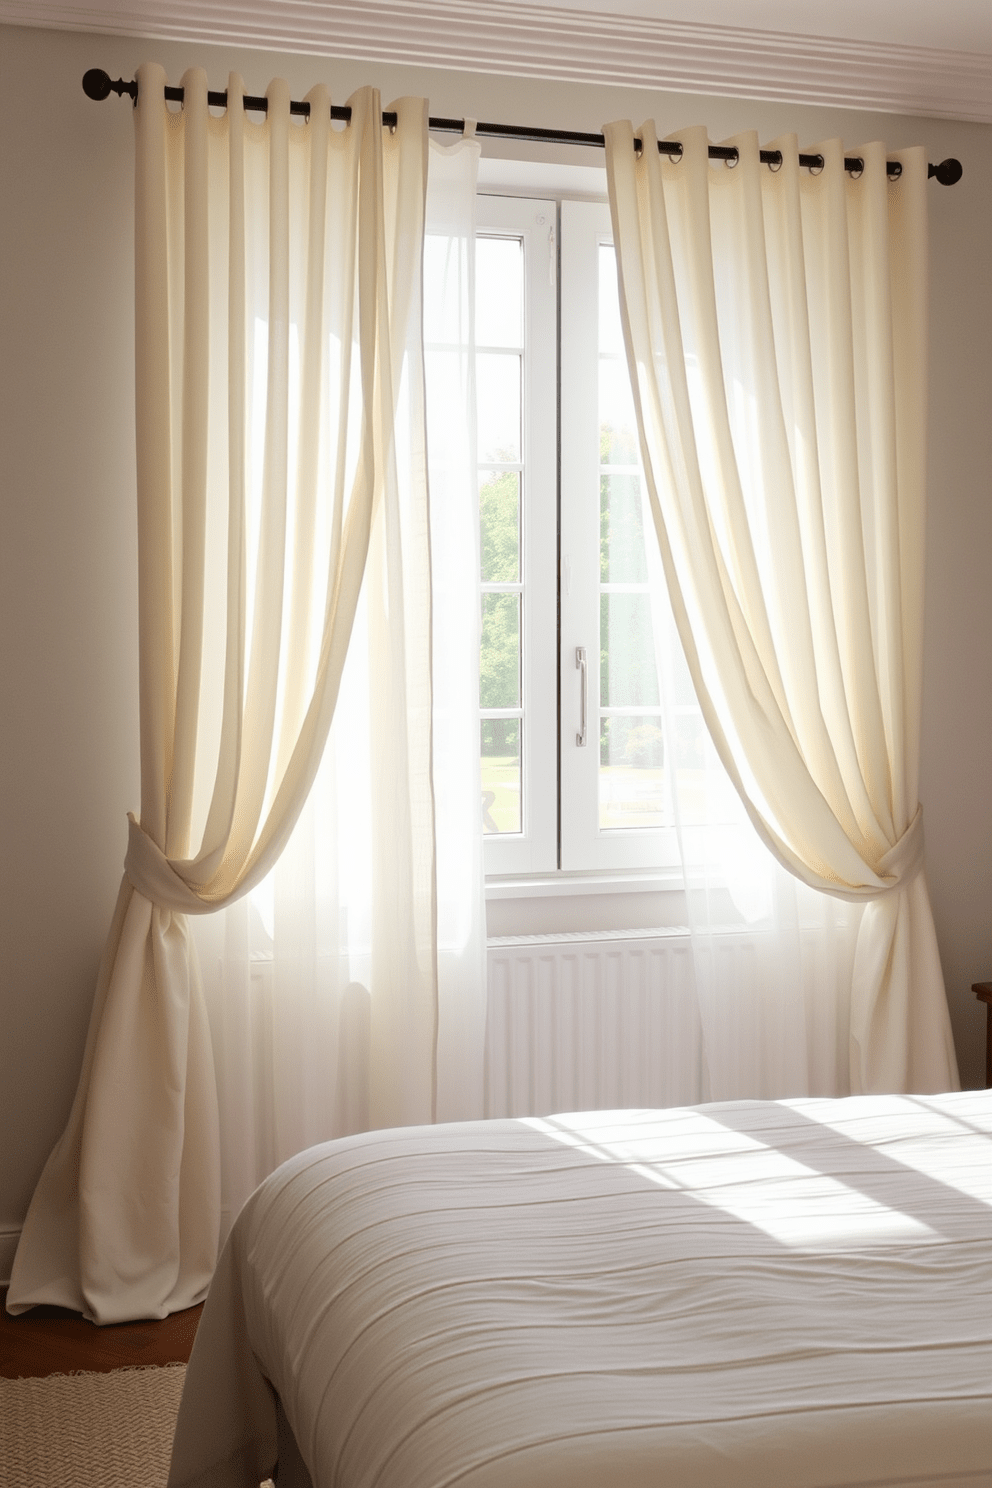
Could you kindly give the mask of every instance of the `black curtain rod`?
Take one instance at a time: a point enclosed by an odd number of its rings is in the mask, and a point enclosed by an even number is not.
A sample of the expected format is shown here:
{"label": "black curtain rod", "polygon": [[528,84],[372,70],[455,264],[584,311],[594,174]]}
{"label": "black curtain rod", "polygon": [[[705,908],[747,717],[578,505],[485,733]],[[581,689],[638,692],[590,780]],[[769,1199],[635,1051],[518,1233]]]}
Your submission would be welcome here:
{"label": "black curtain rod", "polygon": [[[476,136],[521,141],[555,143],[604,148],[605,142],[603,134],[479,122],[475,129]],[[113,92],[120,96],[127,94],[136,104],[138,91],[137,81],[112,80],[103,69],[91,69],[84,74],[82,86],[88,97],[101,102]],[[948,159],[937,165],[928,164],[928,177],[935,177],[941,184],[952,185],[961,179],[963,172],[960,161]],[[429,128],[435,132],[464,133],[464,120],[430,117]],[[708,158],[737,163],[738,152],[735,147],[710,145]],[[823,170],[824,160],[820,154],[799,153],[799,165],[815,171]],[[244,109],[266,113],[268,100],[263,96],[244,95]],[[681,157],[683,147],[679,141],[658,141],[659,154]],[[781,151],[760,150],[760,161],[776,169],[782,165]],[[349,106],[331,105],[330,112],[332,120],[350,122],[351,110]],[[864,170],[864,161],[859,157],[845,157],[844,169],[856,175]],[[207,97],[209,106],[227,107],[227,92],[209,91]],[[184,102],[183,88],[166,85],[164,92],[167,101]],[[293,100],[290,104],[290,114],[309,117],[309,102]],[[893,181],[901,175],[902,167],[899,161],[888,161],[887,174]],[[382,117],[384,126],[393,127],[397,121],[396,113],[384,111]],[[640,148],[640,139],[634,139],[635,148]]]}

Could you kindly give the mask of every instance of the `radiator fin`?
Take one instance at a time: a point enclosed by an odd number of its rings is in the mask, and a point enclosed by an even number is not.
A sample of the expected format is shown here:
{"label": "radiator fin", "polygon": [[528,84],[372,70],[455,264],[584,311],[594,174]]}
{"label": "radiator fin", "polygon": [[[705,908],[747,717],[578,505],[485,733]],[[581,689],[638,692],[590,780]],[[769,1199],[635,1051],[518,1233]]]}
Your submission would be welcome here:
{"label": "radiator fin", "polygon": [[512,938],[491,942],[488,955],[488,1015],[486,1065],[486,1114],[495,1117],[545,1115],[560,1111],[679,1105],[704,1100],[701,1034],[688,936],[669,932],[659,935]]}

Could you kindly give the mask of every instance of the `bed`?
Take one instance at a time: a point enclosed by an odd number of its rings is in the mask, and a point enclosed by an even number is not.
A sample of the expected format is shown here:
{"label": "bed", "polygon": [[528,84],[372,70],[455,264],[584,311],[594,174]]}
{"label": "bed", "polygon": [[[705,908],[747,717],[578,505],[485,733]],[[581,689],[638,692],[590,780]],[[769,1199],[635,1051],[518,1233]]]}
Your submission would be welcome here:
{"label": "bed", "polygon": [[281,1167],[248,1201],[226,1245],[201,1320],[180,1407],[169,1488],[254,1486],[271,1474],[286,1488],[699,1488],[833,1488],[837,1485],[992,1485],[992,1091],[945,1095],[729,1103],[670,1110],[604,1112],[381,1131],[317,1146]]}

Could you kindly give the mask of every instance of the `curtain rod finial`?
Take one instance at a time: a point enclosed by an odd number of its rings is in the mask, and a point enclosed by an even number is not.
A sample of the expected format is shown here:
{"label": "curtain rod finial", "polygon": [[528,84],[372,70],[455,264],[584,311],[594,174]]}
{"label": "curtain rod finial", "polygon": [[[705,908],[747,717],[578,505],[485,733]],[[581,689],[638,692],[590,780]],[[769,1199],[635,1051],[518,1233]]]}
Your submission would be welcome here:
{"label": "curtain rod finial", "polygon": [[82,82],[83,89],[87,96],[95,101],[101,101],[107,98],[111,91],[111,80],[108,73],[101,69],[90,69],[84,75]]}
{"label": "curtain rod finial", "polygon": [[87,96],[95,101],[103,101],[113,92],[120,96],[127,94],[135,101],[137,97],[137,85],[134,80],[127,82],[120,78],[113,83],[108,73],[102,69],[93,68],[87,71],[84,75],[82,82],[83,89]]}
{"label": "curtain rod finial", "polygon": [[948,158],[936,165],[928,164],[928,177],[935,177],[940,184],[947,185],[954,185],[962,178],[963,168],[960,162],[953,158]]}

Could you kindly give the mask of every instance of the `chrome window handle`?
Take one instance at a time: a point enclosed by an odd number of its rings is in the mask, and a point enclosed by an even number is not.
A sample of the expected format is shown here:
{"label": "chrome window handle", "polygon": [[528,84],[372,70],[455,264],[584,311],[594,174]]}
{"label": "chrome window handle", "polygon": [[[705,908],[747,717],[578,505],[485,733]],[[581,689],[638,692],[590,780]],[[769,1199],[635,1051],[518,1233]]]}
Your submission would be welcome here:
{"label": "chrome window handle", "polygon": [[585,747],[587,742],[588,673],[585,647],[576,647],[576,668],[581,672],[580,685],[580,731],[576,735],[576,743],[578,747]]}

